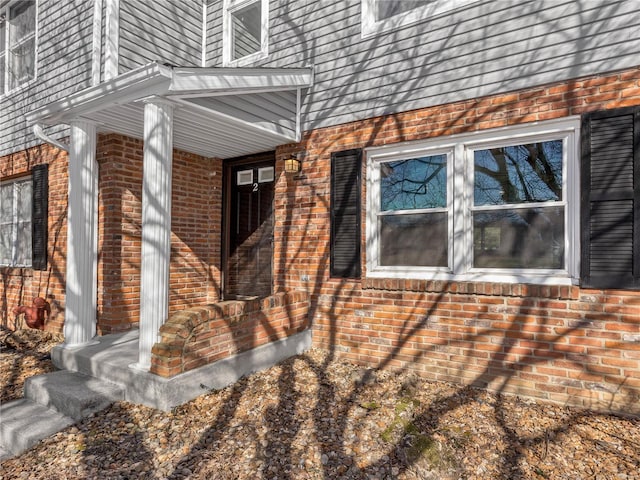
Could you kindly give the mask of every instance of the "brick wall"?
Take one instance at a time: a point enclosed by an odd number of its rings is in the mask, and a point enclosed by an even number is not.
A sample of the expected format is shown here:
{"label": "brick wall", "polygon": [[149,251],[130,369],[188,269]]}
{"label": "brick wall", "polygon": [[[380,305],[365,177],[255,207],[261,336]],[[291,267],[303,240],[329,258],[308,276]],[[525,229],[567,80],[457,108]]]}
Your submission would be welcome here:
{"label": "brick wall", "polygon": [[[330,157],[332,152],[441,136],[581,114],[590,111],[640,104],[640,68],[608,75],[592,77],[360,121],[308,132],[300,145],[285,145],[277,150],[277,170],[282,172],[284,159],[294,152],[305,151],[301,173],[293,176],[280,175],[276,190],[275,262],[276,284],[283,289],[299,289],[310,293],[315,346],[333,349],[343,358],[369,366],[416,370],[430,379],[475,385],[555,402],[613,410],[640,412],[640,292],[589,290],[567,287],[381,279],[366,279],[366,267],[361,281],[329,279],[329,253]],[[365,267],[365,225],[362,232],[362,263]],[[366,222],[364,201],[362,219]],[[362,199],[366,195],[363,181]]]}
{"label": "brick wall", "polygon": [[262,299],[242,301],[227,301],[212,305],[187,309],[173,315],[160,329],[161,340],[152,347],[151,372],[166,377],[170,377],[216,361],[301,332],[308,328],[308,295],[303,292],[281,292]]}
{"label": "brick wall", "polygon": [[[99,135],[97,146],[100,191],[99,198],[98,325],[99,333],[108,333],[130,329],[137,325],[139,314],[139,295],[141,231],[142,141],[118,135]],[[189,306],[207,304],[218,299],[220,279],[221,192],[222,162],[183,152],[175,151],[173,162],[173,172],[170,312]],[[34,164],[49,163],[49,218],[48,269],[41,272],[26,268],[0,268],[0,310],[2,325],[11,328],[16,327],[11,309],[18,304],[30,304],[33,296],[42,296],[52,304],[52,315],[46,330],[61,332],[64,322],[66,251],[66,223],[68,187],[67,154],[51,146],[41,146],[0,158],[0,180],[28,175]]]}
{"label": "brick wall", "polygon": [[[27,150],[0,157],[0,181],[28,176],[34,165],[49,164],[48,176],[49,180],[48,260],[47,269],[42,271],[35,271],[29,268],[14,268],[0,267],[0,325],[12,329],[17,326],[12,311],[16,305],[31,305],[34,297],[39,296],[45,298],[51,305],[52,313],[45,330],[60,332],[63,326],[65,289],[64,282],[66,263],[66,225],[68,177],[67,172],[67,153],[48,145],[41,145]],[[17,327],[27,326],[20,318]]]}
{"label": "brick wall", "polygon": [[[98,326],[101,333],[110,333],[129,329],[137,325],[139,314],[142,195],[143,141],[118,135],[109,135],[100,138],[97,151],[100,165],[99,286],[98,308],[99,314]],[[189,306],[203,305],[217,300],[220,281],[221,199],[222,191],[222,162],[175,150],[173,158],[170,287],[170,313]]]}
{"label": "brick wall", "polygon": [[[586,290],[575,287],[545,287],[484,283],[454,283],[368,279],[352,281],[329,279],[329,177],[331,152],[447,135],[580,114],[589,111],[640,104],[640,68],[613,74],[586,78],[366,120],[308,132],[301,144],[282,145],[276,152],[277,182],[275,200],[274,275],[276,291],[300,290],[310,295],[309,318],[313,320],[315,344],[362,364],[395,368],[412,368],[433,379],[455,381],[565,403],[624,411],[639,411],[640,381],[640,294],[634,292]],[[100,164],[99,326],[102,333],[131,328],[138,318],[142,142],[115,135],[99,137],[98,160]],[[171,311],[216,301],[219,287],[220,241],[221,163],[177,151],[174,158],[171,287]],[[25,269],[2,269],[0,309],[5,326],[13,322],[9,311],[16,302],[27,303],[37,294],[52,302],[53,314],[48,329],[61,330],[64,305],[64,267],[66,232],[66,155],[46,145],[0,159],[0,179],[27,173],[33,164],[49,162],[49,267],[44,273]],[[292,176],[282,174],[285,157],[304,150],[302,173]]]}

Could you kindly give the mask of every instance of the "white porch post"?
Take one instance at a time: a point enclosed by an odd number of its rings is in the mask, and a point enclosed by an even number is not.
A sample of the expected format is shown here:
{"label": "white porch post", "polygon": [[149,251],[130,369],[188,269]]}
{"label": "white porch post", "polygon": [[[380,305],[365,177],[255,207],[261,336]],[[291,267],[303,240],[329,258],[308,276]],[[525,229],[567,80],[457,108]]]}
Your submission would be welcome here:
{"label": "white porch post", "polygon": [[66,346],[72,347],[88,343],[96,335],[97,285],[98,170],[96,158],[96,125],[88,121],[78,120],[71,122],[71,126],[68,170],[69,175],[67,238],[66,292],[64,333]]}
{"label": "white porch post", "polygon": [[135,368],[149,370],[151,361],[151,347],[157,342],[159,329],[168,318],[171,217],[173,126],[173,105],[158,99],[154,99],[145,104],[144,115],[143,183],[142,206],[142,231],[140,305],[139,358]]}

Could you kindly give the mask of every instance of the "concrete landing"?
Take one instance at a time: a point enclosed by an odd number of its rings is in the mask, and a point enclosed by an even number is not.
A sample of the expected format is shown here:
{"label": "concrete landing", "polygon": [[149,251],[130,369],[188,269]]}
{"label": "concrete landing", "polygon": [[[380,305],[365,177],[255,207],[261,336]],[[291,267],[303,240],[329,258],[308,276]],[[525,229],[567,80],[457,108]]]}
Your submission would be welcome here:
{"label": "concrete landing", "polygon": [[233,383],[243,376],[268,368],[289,357],[302,353],[311,347],[311,331],[307,330],[297,334],[215,362],[170,378],[161,377],[132,367],[138,360],[138,330],[95,337],[95,344],[70,348],[63,345],[54,347],[51,354],[54,365],[60,369],[77,372],[124,387],[124,400],[167,411],[214,389],[221,389]]}

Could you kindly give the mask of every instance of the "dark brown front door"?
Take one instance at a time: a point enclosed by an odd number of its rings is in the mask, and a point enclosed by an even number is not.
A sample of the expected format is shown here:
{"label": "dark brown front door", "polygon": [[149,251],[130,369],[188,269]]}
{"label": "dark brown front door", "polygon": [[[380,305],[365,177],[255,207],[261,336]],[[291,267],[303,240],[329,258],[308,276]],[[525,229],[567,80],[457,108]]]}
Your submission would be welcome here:
{"label": "dark brown front door", "polygon": [[228,193],[226,210],[227,216],[226,226],[227,234],[225,281],[225,298],[245,298],[269,296],[272,292],[273,218],[273,207],[275,172],[274,154],[271,153],[229,163],[226,168]]}

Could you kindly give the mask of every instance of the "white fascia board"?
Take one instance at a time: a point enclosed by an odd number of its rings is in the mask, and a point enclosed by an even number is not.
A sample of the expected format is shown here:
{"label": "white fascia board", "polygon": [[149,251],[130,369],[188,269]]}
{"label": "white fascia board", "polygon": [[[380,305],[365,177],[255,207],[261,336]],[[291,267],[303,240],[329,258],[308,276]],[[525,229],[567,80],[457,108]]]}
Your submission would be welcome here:
{"label": "white fascia board", "polygon": [[251,68],[174,68],[172,81],[167,94],[178,96],[198,96],[269,92],[291,90],[311,87],[313,79],[311,68],[289,69]]}
{"label": "white fascia board", "polygon": [[102,109],[111,105],[128,103],[154,94],[159,95],[166,93],[171,81],[171,68],[160,65],[156,63],[151,63],[118,76],[110,80],[88,88],[38,109],[27,115],[27,122],[31,124],[42,123],[50,125],[67,122],[71,119],[80,117]]}
{"label": "white fascia board", "polygon": [[79,118],[115,105],[129,103],[153,96],[164,96],[178,100],[180,97],[205,96],[282,91],[309,88],[313,81],[313,73],[311,68],[290,69],[240,68],[183,68],[169,67],[153,62],[120,75],[110,80],[88,88],[38,109],[27,115],[27,122],[31,124],[40,123],[50,125],[68,122],[72,119]]}

